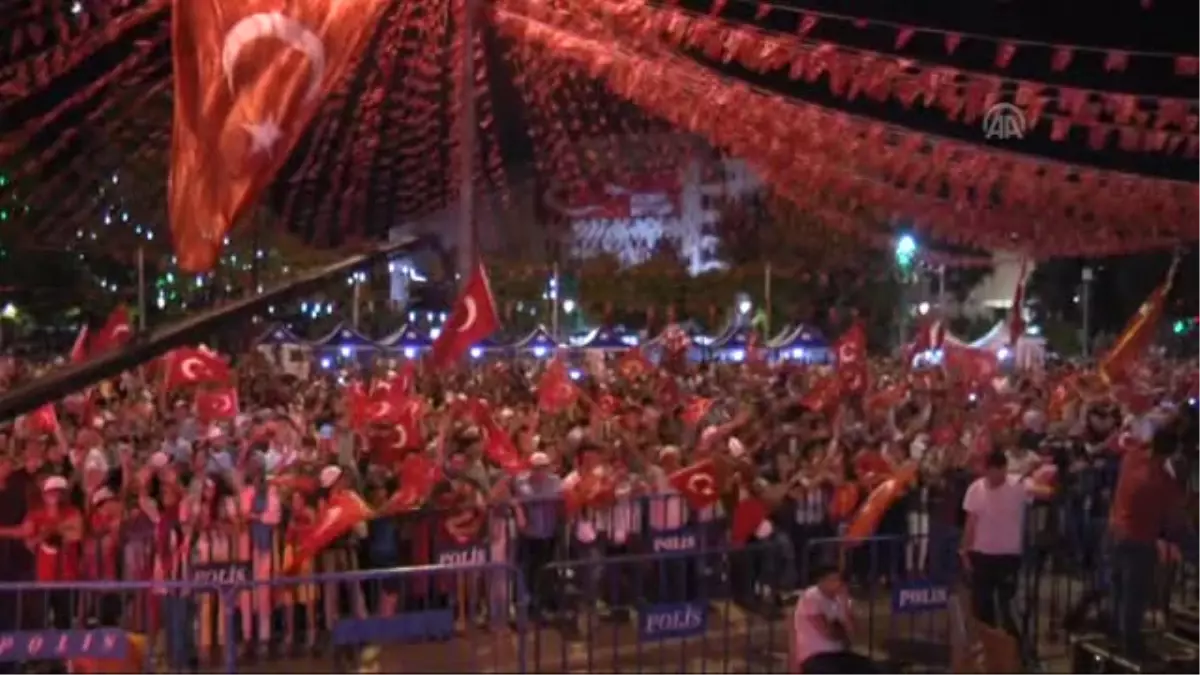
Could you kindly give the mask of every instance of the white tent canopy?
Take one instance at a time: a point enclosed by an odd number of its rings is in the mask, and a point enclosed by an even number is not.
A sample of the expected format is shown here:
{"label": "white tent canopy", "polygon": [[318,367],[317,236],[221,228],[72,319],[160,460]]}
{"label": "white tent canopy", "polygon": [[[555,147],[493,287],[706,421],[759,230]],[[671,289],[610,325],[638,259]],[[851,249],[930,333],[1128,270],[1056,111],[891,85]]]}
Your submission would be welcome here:
{"label": "white tent canopy", "polygon": [[[1000,320],[991,329],[977,340],[969,342],[958,337],[947,331],[944,340],[960,345],[992,352],[1001,355],[1009,351],[1009,343],[1008,325],[1006,321]],[[1020,336],[1012,353],[1014,364],[1018,369],[1024,370],[1041,368],[1045,359],[1045,339],[1039,336],[1029,334]]]}

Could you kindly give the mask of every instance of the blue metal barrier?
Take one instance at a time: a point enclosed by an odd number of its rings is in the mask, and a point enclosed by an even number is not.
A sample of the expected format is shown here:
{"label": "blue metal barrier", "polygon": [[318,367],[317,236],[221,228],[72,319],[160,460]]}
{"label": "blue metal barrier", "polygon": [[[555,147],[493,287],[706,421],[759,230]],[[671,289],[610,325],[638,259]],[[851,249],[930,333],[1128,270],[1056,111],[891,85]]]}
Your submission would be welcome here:
{"label": "blue metal barrier", "polygon": [[787,624],[777,588],[770,588],[770,576],[762,576],[779,550],[778,544],[768,541],[737,549],[724,548],[608,557],[600,546],[578,547],[573,560],[550,563],[537,571],[531,597],[530,672],[706,672],[786,672]]}
{"label": "blue metal barrier", "polygon": [[[526,593],[522,579],[513,567],[503,564],[459,566],[431,566],[326,574],[307,577],[249,580],[233,575],[190,581],[36,583],[0,583],[0,597],[15,603],[15,623],[0,630],[0,661],[66,661],[79,658],[119,660],[127,657],[127,633],[145,634],[151,646],[162,637],[162,650],[147,649],[144,672],[155,672],[153,660],[163,659],[168,670],[179,672],[206,667],[232,672],[248,661],[297,673],[283,654],[239,654],[239,647],[267,643],[256,631],[282,631],[289,636],[298,624],[321,640],[305,658],[333,657],[326,671],[346,671],[358,659],[360,646],[444,642],[463,632],[472,635],[471,649],[435,649],[422,651],[419,670],[473,672],[484,670],[525,672]],[[482,637],[490,625],[515,627],[516,640],[503,636],[504,648],[485,650]],[[272,610],[265,620],[242,612],[256,593],[270,597]],[[481,617],[489,626],[476,624]]]}

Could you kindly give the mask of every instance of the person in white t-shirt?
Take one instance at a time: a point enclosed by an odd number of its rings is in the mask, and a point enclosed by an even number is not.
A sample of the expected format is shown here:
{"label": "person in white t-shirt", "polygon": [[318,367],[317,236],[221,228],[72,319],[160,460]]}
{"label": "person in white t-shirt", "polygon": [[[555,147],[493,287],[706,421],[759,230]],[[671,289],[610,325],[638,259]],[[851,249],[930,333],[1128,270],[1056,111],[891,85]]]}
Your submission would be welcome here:
{"label": "person in white t-shirt", "polygon": [[1007,475],[1008,460],[1004,452],[997,450],[986,456],[984,476],[973,482],[966,492],[963,504],[967,517],[960,551],[965,569],[969,572],[974,613],[979,620],[990,626],[1001,628],[1019,639],[1013,607],[1025,538],[1025,517],[1028,495],[1022,479]]}
{"label": "person in white t-shirt", "polygon": [[870,659],[850,651],[850,643],[853,633],[853,625],[850,600],[843,579],[835,567],[820,567],[813,572],[814,584],[800,594],[793,617],[789,645],[791,671],[807,674],[834,673],[874,673],[879,671]]}

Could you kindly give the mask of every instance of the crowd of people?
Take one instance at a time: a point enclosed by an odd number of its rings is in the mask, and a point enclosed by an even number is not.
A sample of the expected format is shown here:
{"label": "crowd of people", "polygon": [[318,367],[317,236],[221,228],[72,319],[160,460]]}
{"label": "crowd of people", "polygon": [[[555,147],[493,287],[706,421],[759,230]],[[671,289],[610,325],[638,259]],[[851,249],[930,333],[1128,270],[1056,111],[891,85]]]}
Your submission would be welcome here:
{"label": "crowd of people", "polygon": [[[258,585],[234,595],[156,590],[97,592],[5,591],[18,611],[0,615],[0,630],[111,624],[167,639],[178,668],[235,642],[248,659],[274,651],[318,650],[339,617],[391,615],[416,608],[453,607],[458,623],[495,626],[512,620],[517,581],[502,573],[366,584],[304,581],[309,574],[492,560],[519,568],[535,621],[566,612],[564,584],[579,586],[582,601],[617,608],[679,592],[683,600],[706,592],[706,574],[725,575],[739,600],[765,611],[776,610],[838,556],[840,534],[874,535],[887,545],[860,546],[845,568],[854,582],[885,584],[904,576],[949,575],[965,565],[994,587],[1008,584],[1007,568],[990,558],[978,516],[992,500],[971,485],[990,470],[1018,478],[1054,505],[1031,518],[1033,537],[1055,542],[1049,563],[1067,569],[1091,568],[1100,554],[1121,457],[1150,448],[1167,459],[1180,487],[1194,487],[1196,364],[1151,360],[1141,365],[1136,384],[1111,388],[1092,373],[1065,365],[976,383],[940,367],[917,369],[879,358],[868,362],[866,387],[818,402],[810,395],[830,374],[828,365],[644,361],[630,369],[627,357],[543,360],[511,358],[437,372],[412,362],[313,367],[305,380],[286,374],[260,353],[236,357],[229,382],[164,387],[163,367],[145,366],[0,427],[0,582],[196,579],[195,571],[241,562],[250,581],[297,577],[296,584]],[[619,556],[695,549],[751,552],[726,571],[690,568],[678,590],[665,590],[665,575],[603,565]],[[1156,508],[1176,504],[1163,497],[1148,507],[1142,494],[1112,516],[1139,542],[1163,535]],[[327,542],[321,535],[331,505],[346,492],[362,496],[372,513]],[[3,369],[6,387],[34,378],[52,364],[10,360]],[[568,372],[569,396],[549,402],[549,372]],[[896,498],[873,506],[869,496],[891,480]],[[1146,569],[1138,546],[1116,549]],[[571,575],[553,571],[562,561],[579,561]],[[865,533],[857,522],[874,509]],[[984,620],[1006,623],[982,610]]]}

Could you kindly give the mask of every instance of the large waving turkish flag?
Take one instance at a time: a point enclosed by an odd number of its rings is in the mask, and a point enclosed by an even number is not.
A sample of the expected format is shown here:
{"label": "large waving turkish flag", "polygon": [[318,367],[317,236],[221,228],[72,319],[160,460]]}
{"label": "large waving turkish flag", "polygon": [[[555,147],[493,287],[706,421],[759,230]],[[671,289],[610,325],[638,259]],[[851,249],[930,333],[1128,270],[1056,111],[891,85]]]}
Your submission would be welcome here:
{"label": "large waving turkish flag", "polygon": [[478,262],[455,304],[451,315],[431,347],[431,365],[435,368],[444,368],[461,358],[472,346],[488,337],[499,328],[499,320],[484,263]]}
{"label": "large waving turkish flag", "polygon": [[175,97],[169,201],[171,224],[179,267],[188,272],[206,272],[214,266],[224,238],[238,217],[272,179],[287,158],[322,101],[360,55],[389,3],[378,0],[191,0],[175,3],[173,14],[173,49]]}

